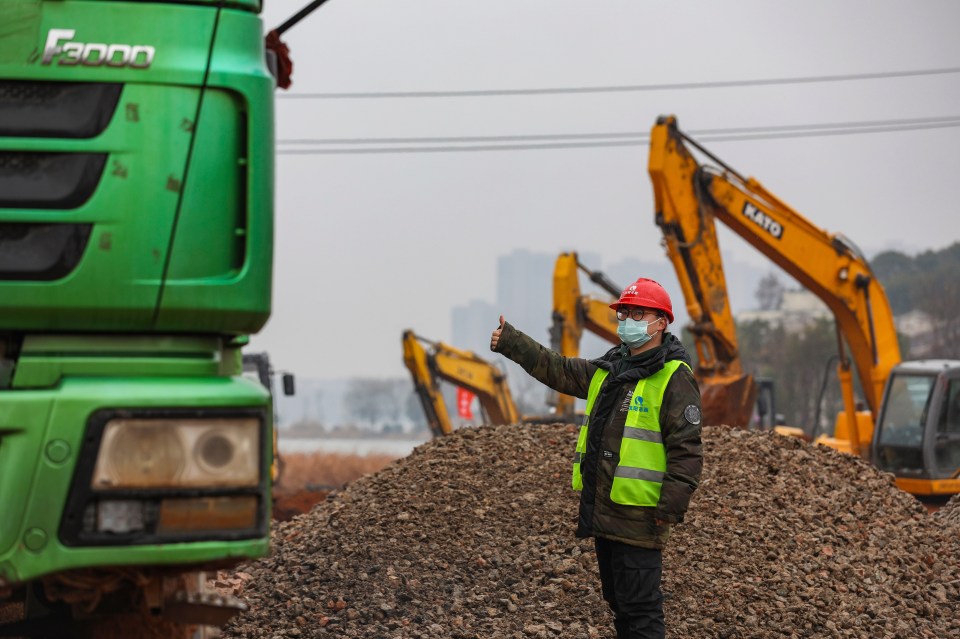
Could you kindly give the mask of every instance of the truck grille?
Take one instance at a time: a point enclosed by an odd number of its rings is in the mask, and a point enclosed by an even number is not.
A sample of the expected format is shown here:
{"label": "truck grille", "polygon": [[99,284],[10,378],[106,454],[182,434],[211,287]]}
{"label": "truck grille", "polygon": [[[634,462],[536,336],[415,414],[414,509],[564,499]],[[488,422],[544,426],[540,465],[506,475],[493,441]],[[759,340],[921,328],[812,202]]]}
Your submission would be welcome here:
{"label": "truck grille", "polygon": [[[90,235],[92,224],[68,224],[0,223],[0,280],[33,280],[48,281],[61,278],[69,273],[78,264]],[[0,362],[0,380],[3,376],[2,361]]]}
{"label": "truck grille", "polygon": [[[0,80],[0,137],[48,138],[55,145],[57,139],[90,139],[104,132],[116,112],[123,86],[117,83],[88,83]],[[10,150],[0,152],[0,208],[62,210],[75,209],[90,200],[103,174],[108,153],[69,153],[56,151],[38,152]],[[65,277],[78,265],[92,232],[92,223],[33,222],[25,220],[0,222],[0,280],[51,281]]]}
{"label": "truck grille", "polygon": [[50,153],[28,152],[0,152],[0,207],[8,208],[61,209],[77,208],[91,196],[99,181],[106,161],[106,153]]}
{"label": "truck grille", "polygon": [[0,136],[19,137],[90,138],[100,134],[109,123],[117,106],[122,88],[122,84],[104,83],[72,83],[15,81],[5,80],[0,82]]}

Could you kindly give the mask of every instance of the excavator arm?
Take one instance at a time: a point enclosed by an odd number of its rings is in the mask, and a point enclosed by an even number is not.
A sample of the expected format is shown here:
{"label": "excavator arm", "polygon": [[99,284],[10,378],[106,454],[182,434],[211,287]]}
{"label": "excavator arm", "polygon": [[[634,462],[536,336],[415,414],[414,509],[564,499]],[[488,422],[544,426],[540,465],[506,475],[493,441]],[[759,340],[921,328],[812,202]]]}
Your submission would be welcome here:
{"label": "excavator arm", "polygon": [[663,234],[668,257],[673,265],[684,296],[690,320],[688,328],[692,334],[697,355],[696,377],[700,387],[705,423],[744,426],[749,424],[756,400],[757,388],[753,378],[744,372],[737,345],[736,330],[730,305],[713,213],[704,203],[703,183],[690,177],[702,170],[681,143],[676,145],[669,136],[664,145],[651,146],[649,170],[654,188],[656,222]]}
{"label": "excavator arm", "polygon": [[[552,323],[550,331],[552,349],[566,357],[579,357],[579,345],[585,329],[614,344],[620,343],[617,333],[618,324],[615,312],[609,308],[610,303],[618,298],[621,290],[601,272],[591,270],[579,262],[576,252],[566,252],[559,255],[555,264],[553,280],[553,304]],[[582,270],[592,281],[613,296],[613,300],[602,300],[581,293],[579,275]],[[565,394],[555,393],[551,401],[557,415],[569,417],[573,415],[575,398]]]}
{"label": "excavator arm", "polygon": [[474,393],[480,402],[482,408],[491,424],[517,424],[521,419],[508,386],[505,374],[493,364],[481,358],[472,352],[455,348],[438,341],[434,344],[433,359],[433,370],[438,377]]}
{"label": "excavator arm", "polygon": [[430,357],[426,350],[412,331],[408,330],[403,333],[403,350],[404,362],[410,373],[413,381],[415,390],[421,402],[430,429],[434,436],[441,436],[451,433],[453,429],[447,408],[438,384],[431,371]]}
{"label": "excavator arm", "polygon": [[[511,424],[520,422],[521,418],[512,397],[505,375],[493,364],[481,358],[472,352],[456,348],[441,342],[434,342],[418,336],[408,329],[403,335],[404,360],[413,378],[415,387],[423,405],[431,429],[435,435],[449,434],[452,430],[452,424],[440,391],[439,380],[445,381],[475,393],[490,424]],[[430,346],[429,351],[423,347],[423,342]]]}
{"label": "excavator arm", "polygon": [[[852,452],[861,453],[863,443],[869,441],[872,427],[881,403],[885,383],[891,370],[901,359],[891,310],[885,293],[871,271],[868,262],[849,239],[815,226],[767,190],[755,178],[744,178],[678,129],[675,117],[660,117],[652,131],[649,166],[659,216],[662,209],[667,224],[668,211],[678,211],[688,221],[678,242],[686,238],[709,237],[714,217],[722,222],[819,297],[830,309],[836,319],[841,356],[839,370]],[[853,385],[850,361],[842,350],[845,341],[856,368],[870,413],[869,428],[857,416],[853,396]],[[712,347],[720,354],[725,347],[736,345],[732,329],[726,328],[728,309],[713,320],[729,344],[718,338]],[[720,167],[701,166],[686,147],[685,142],[716,162]],[[721,290],[715,273],[701,263],[703,280],[714,280],[714,290]]]}

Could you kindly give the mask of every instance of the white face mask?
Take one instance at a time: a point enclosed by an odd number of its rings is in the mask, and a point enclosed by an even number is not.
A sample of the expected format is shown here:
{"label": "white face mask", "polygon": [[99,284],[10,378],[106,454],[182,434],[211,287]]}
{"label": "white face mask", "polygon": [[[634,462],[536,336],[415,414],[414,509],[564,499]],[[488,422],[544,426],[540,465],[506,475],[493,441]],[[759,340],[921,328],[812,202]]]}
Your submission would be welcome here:
{"label": "white face mask", "polygon": [[623,320],[619,320],[619,324],[617,333],[622,342],[630,348],[638,348],[649,342],[652,338],[659,330],[650,335],[648,332],[649,322],[645,320],[634,320],[630,317]]}

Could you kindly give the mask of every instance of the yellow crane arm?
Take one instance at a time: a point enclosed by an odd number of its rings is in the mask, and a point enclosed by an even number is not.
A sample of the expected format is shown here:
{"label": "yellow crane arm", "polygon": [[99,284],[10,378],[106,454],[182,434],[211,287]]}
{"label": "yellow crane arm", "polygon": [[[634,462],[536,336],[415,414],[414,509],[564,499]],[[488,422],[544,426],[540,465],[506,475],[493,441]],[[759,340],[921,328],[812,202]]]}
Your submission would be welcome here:
{"label": "yellow crane arm", "polygon": [[447,408],[438,384],[431,371],[428,353],[412,330],[408,330],[403,332],[403,352],[404,362],[410,373],[413,381],[415,390],[418,395],[424,410],[428,425],[434,436],[440,436],[451,433],[453,429]]}
{"label": "yellow crane arm", "polygon": [[734,321],[729,304],[726,283],[713,215],[701,205],[701,199],[697,192],[697,182],[691,178],[699,170],[695,160],[674,138],[668,138],[664,147],[658,146],[656,154],[651,146],[649,171],[654,187],[656,221],[664,236],[668,255],[677,274],[697,343],[698,355],[701,367],[719,372],[728,371],[732,373],[741,371]]}
{"label": "yellow crane arm", "polygon": [[601,300],[583,295],[580,299],[580,310],[584,328],[603,339],[615,345],[621,343],[617,332],[618,324],[615,311],[608,307],[613,300]]}
{"label": "yellow crane arm", "polygon": [[[614,344],[621,343],[617,334],[618,324],[615,313],[608,305],[618,297],[621,290],[600,272],[591,270],[580,263],[576,252],[560,253],[556,261],[553,279],[553,306],[551,334],[551,348],[565,357],[578,357],[581,338],[585,329]],[[584,272],[589,278],[613,296],[613,300],[602,300],[580,293],[579,271]],[[575,397],[555,392],[551,402],[557,415],[573,416]]]}
{"label": "yellow crane arm", "polygon": [[[418,336],[410,329],[403,333],[404,361],[412,377],[430,426],[435,435],[449,434],[452,430],[452,424],[440,390],[439,381],[446,381],[474,393],[491,424],[511,424],[520,422],[521,418],[513,399],[505,375],[493,364],[481,358],[471,351],[459,349],[441,342],[434,342]],[[425,349],[422,343],[429,344],[430,350]]]}
{"label": "yellow crane arm", "polygon": [[659,137],[652,141],[648,169],[653,184],[656,222],[663,234],[667,253],[677,275],[690,319],[689,327],[697,354],[696,376],[701,390],[703,412],[706,423],[745,426],[749,424],[756,400],[757,388],[752,376],[745,374],[738,349],[735,325],[729,299],[713,211],[704,204],[703,185],[697,178],[702,169],[683,145],[682,140],[666,126],[659,125],[654,129]]}
{"label": "yellow crane arm", "polygon": [[577,253],[561,253],[556,260],[553,278],[553,323],[551,329],[551,349],[567,357],[577,357],[579,353],[579,346],[583,331],[583,326],[579,319],[578,307],[581,296],[578,271]]}
{"label": "yellow crane arm", "polygon": [[477,396],[484,411],[491,424],[512,424],[520,422],[521,418],[514,402],[504,373],[493,364],[481,358],[472,352],[459,349],[439,342],[434,345],[433,362],[433,369],[438,377],[468,390]]}
{"label": "yellow crane arm", "polygon": [[[678,169],[681,155],[693,159],[683,142],[690,144],[719,164],[723,168],[701,167],[694,161],[686,160],[683,164],[684,179],[654,179],[656,198],[678,202],[698,196],[700,205],[769,258],[820,298],[834,314],[839,332],[847,343],[861,382],[866,402],[875,421],[880,404],[884,385],[891,369],[901,360],[891,309],[883,288],[873,275],[867,261],[851,241],[839,234],[831,233],[814,225],[767,190],[755,178],[744,178],[679,130],[673,116],[661,118],[651,131],[650,172],[665,175]],[[851,400],[846,407],[851,420],[856,420]],[[845,389],[845,395],[852,399],[852,390]]]}

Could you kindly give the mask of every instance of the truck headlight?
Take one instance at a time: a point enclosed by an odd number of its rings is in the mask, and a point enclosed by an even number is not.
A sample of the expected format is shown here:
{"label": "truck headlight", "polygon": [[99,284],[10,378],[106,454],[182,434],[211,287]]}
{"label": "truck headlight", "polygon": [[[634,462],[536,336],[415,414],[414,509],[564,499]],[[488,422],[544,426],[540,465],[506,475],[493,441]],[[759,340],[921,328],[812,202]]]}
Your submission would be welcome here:
{"label": "truck headlight", "polygon": [[224,487],[256,487],[260,480],[260,420],[253,417],[202,419],[198,418],[145,418],[114,418],[105,425],[91,483],[91,489],[135,488]]}

